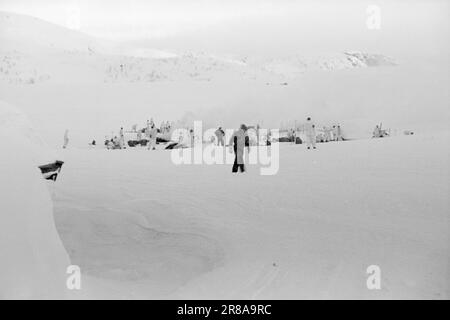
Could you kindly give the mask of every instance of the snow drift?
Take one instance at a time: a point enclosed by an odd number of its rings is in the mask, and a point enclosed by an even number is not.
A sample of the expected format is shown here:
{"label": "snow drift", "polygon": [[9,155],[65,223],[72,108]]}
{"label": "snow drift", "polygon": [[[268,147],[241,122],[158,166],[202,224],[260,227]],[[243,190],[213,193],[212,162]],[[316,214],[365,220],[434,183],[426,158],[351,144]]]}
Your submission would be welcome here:
{"label": "snow drift", "polygon": [[36,139],[36,135],[25,116],[18,110],[1,102],[0,107],[0,138],[2,142],[2,154],[0,158],[0,192],[1,196],[0,213],[0,299],[33,299],[64,298],[66,294],[66,268],[71,264],[55,228],[53,216],[53,206],[48,189],[36,162],[38,157],[36,151],[42,145]]}
{"label": "snow drift", "polygon": [[37,166],[54,162],[56,160],[60,160],[57,152],[48,146],[35,128],[34,128],[29,119],[24,113],[17,108],[5,102],[0,101],[0,134],[11,143],[24,149],[29,159]]}

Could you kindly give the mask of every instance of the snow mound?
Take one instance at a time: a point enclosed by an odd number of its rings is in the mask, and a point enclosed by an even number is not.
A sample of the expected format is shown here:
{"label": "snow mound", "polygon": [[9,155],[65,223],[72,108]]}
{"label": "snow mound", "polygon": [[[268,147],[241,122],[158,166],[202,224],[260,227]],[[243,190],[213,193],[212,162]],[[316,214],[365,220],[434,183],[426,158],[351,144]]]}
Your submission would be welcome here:
{"label": "snow mound", "polygon": [[0,107],[0,137],[3,142],[0,160],[0,192],[2,196],[0,204],[0,260],[1,264],[0,283],[0,299],[33,299],[64,298],[66,293],[66,270],[70,262],[56,230],[53,218],[53,206],[44,179],[34,160],[35,156],[34,151],[37,141],[27,119],[17,110],[1,102]]}
{"label": "snow mound", "polygon": [[18,109],[0,100],[0,136],[4,137],[7,140],[22,148],[27,150],[28,157],[31,159],[35,166],[51,163],[58,159],[57,153],[48,146],[43,140],[39,134],[34,128],[27,116]]}

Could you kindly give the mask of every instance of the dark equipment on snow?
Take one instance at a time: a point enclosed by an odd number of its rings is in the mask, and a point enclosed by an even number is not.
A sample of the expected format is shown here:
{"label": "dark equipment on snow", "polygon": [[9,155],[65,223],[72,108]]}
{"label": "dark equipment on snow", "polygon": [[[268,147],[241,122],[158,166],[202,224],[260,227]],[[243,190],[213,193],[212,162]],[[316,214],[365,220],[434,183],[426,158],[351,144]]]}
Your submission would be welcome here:
{"label": "dark equipment on snow", "polygon": [[[147,139],[143,139],[141,140],[128,140],[128,142],[127,142],[130,147],[134,147],[138,145],[145,146],[148,144],[149,140]],[[170,140],[163,138],[157,137],[156,140],[156,144],[165,143],[171,142],[170,141]]]}
{"label": "dark equipment on snow", "polygon": [[57,177],[61,170],[62,166],[65,162],[61,161],[58,160],[53,163],[48,164],[40,166],[39,167],[39,168],[45,179],[48,180],[56,181]]}

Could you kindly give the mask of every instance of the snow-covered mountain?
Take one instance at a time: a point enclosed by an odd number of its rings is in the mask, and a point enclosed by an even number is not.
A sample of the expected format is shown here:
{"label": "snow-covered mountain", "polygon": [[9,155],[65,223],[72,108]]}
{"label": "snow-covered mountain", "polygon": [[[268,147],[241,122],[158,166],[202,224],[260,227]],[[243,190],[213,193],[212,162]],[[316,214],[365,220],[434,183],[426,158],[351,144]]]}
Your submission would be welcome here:
{"label": "snow-covered mountain", "polygon": [[172,81],[182,80],[207,81],[223,78],[237,78],[270,82],[279,82],[299,75],[309,70],[337,70],[377,66],[394,65],[393,60],[382,55],[357,52],[334,53],[316,57],[304,57],[300,55],[292,57],[260,60],[255,58],[239,58],[211,54],[203,52],[188,52],[174,53],[155,49],[131,47],[110,41],[97,39],[82,33],[49,23],[36,18],[10,13],[0,12],[0,81],[12,83],[21,83],[32,84],[46,81],[67,82],[137,82]]}
{"label": "snow-covered mountain", "polygon": [[272,59],[263,63],[262,66],[263,70],[287,77],[294,77],[306,72],[309,70],[320,70],[331,71],[356,68],[360,68],[384,66],[395,66],[397,63],[391,58],[381,54],[374,54],[355,51],[350,51],[341,53],[324,55],[316,57],[306,57],[299,55],[281,58]]}

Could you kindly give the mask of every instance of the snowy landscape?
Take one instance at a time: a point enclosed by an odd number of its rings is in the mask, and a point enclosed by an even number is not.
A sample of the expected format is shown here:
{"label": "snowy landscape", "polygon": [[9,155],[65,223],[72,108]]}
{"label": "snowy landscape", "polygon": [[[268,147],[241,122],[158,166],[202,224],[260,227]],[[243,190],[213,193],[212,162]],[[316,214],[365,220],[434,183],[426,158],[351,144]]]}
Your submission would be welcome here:
{"label": "snowy landscape", "polygon": [[[448,3],[444,1],[414,1],[410,16],[401,14],[407,5],[399,0],[385,6],[387,24],[377,36],[349,37],[351,45],[314,46],[315,37],[321,38],[322,27],[300,28],[289,37],[309,48],[304,50],[262,41],[268,52],[259,51],[257,37],[246,53],[240,40],[224,38],[216,44],[199,31],[196,38],[190,34],[126,41],[64,26],[0,2],[0,137],[6,142],[0,157],[0,299],[448,299],[450,295],[450,210],[449,53]],[[200,134],[181,142],[173,131],[194,128],[194,121],[202,121],[203,130],[222,128],[237,130],[244,122],[252,131],[257,125],[290,139],[292,129],[293,142],[285,142],[277,136],[250,139],[249,156],[267,152],[278,165],[275,174],[261,175],[262,164],[246,164],[246,173],[231,174],[231,164],[175,164],[172,151],[165,148],[172,143],[184,151],[202,146],[234,156],[228,145],[220,146]],[[157,124],[170,120],[170,130],[160,131],[155,149],[128,144],[139,133],[148,134],[149,118]],[[39,167],[58,161],[65,162],[52,180],[45,180]],[[71,289],[67,282],[69,265],[81,269],[81,288]],[[368,283],[370,265],[381,269],[381,286],[373,290]],[[321,143],[319,137],[339,125],[343,139]],[[361,11],[361,28],[365,30],[366,5],[348,1],[345,7]],[[308,116],[314,120],[316,148],[309,150]],[[107,148],[109,139],[122,136],[121,127],[126,133],[123,147]],[[336,34],[325,37],[333,44],[347,35],[337,27]],[[228,31],[211,27],[208,33],[224,36]],[[386,135],[373,133],[375,125],[382,126]],[[232,33],[242,22],[228,22]]]}

